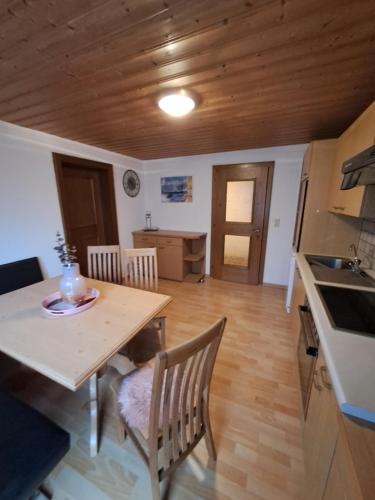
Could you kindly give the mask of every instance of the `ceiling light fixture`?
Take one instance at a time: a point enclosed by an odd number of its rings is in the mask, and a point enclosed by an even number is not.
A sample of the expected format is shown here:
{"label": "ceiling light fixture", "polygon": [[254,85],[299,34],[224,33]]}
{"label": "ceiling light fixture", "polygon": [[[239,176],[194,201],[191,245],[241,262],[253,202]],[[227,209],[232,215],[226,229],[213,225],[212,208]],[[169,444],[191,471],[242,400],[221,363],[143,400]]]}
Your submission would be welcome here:
{"label": "ceiling light fixture", "polygon": [[158,105],[160,109],[171,116],[176,117],[180,117],[184,116],[190,112],[195,108],[196,104],[196,98],[192,92],[184,89],[172,89],[162,93],[158,98]]}

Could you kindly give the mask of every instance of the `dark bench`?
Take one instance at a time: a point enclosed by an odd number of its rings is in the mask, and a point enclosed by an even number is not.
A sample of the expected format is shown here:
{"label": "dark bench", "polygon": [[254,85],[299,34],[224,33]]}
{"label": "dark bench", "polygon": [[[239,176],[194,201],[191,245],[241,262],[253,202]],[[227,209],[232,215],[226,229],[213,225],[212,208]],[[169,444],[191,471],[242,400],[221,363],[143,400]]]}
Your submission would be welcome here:
{"label": "dark bench", "polygon": [[[43,281],[43,277],[37,256],[34,257],[0,265],[0,295],[31,285],[38,282]],[[8,378],[20,364],[0,353],[0,382]]]}
{"label": "dark bench", "polygon": [[69,434],[33,408],[23,403],[4,391],[0,390],[0,500],[25,500],[30,498],[33,493],[42,483],[67,452],[70,446],[70,438]]}
{"label": "dark bench", "polygon": [[43,281],[43,277],[37,256],[35,257],[0,265],[0,295],[6,293],[25,287],[38,282]]}

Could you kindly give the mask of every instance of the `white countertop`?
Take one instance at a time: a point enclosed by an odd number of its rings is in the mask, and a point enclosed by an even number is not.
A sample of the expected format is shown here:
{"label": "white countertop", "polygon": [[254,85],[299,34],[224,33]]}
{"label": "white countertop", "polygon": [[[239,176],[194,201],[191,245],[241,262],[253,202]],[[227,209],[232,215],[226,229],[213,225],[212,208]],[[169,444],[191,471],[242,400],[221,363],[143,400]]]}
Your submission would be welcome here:
{"label": "white countertop", "polygon": [[319,336],[320,342],[341,412],[375,423],[375,337],[371,337],[338,330],[332,327],[315,284],[317,283],[332,286],[375,292],[375,288],[341,285],[330,282],[322,282],[316,280],[304,255],[300,253],[297,257],[297,262]]}

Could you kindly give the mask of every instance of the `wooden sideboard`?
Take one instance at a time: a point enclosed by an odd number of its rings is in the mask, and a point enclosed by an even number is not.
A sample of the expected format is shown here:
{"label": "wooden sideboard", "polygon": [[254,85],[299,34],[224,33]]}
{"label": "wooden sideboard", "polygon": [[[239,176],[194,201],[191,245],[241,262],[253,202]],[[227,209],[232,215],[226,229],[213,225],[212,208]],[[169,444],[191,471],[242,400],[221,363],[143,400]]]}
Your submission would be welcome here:
{"label": "wooden sideboard", "polygon": [[166,230],[150,231],[139,230],[133,232],[133,244],[134,248],[157,247],[158,274],[160,278],[181,281],[196,281],[205,274],[206,242],[207,233],[195,232]]}

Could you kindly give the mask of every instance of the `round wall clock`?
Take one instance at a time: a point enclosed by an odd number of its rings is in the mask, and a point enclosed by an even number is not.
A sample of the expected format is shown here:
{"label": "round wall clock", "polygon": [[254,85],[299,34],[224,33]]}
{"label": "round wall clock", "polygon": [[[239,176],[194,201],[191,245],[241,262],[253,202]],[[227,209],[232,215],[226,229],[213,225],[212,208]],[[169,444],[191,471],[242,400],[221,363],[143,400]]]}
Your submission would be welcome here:
{"label": "round wall clock", "polygon": [[123,176],[123,187],[125,191],[128,196],[133,197],[137,196],[140,190],[140,180],[138,174],[133,170],[126,170]]}

